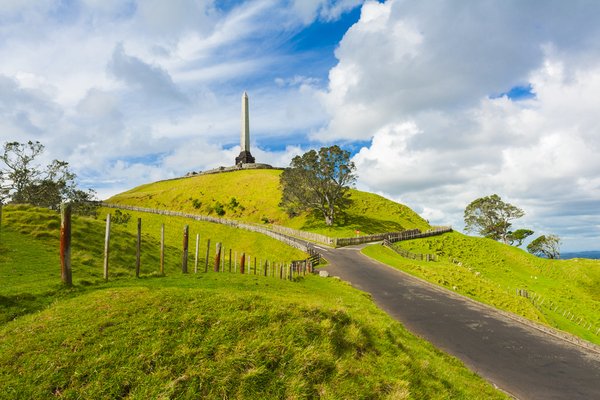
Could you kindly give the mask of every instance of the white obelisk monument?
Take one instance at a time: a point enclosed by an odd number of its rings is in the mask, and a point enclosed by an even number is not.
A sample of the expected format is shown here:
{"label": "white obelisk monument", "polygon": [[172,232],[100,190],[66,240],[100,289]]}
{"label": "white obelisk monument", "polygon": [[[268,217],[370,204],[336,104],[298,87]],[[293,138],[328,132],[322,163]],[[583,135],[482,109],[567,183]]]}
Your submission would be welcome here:
{"label": "white obelisk monument", "polygon": [[236,165],[250,163],[255,163],[255,158],[251,155],[250,150],[249,116],[248,95],[244,91],[242,98],[241,130],[240,143],[241,150],[240,154],[235,161]]}

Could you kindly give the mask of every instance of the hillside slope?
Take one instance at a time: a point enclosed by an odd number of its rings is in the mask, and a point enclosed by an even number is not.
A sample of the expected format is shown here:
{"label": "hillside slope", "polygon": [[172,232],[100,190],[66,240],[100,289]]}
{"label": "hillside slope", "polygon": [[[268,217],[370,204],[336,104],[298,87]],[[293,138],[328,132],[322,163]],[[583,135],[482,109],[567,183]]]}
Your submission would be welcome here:
{"label": "hillside slope", "polygon": [[378,233],[417,228],[424,230],[429,228],[428,223],[409,208],[377,195],[356,190],[351,190],[352,205],[345,218],[341,218],[333,228],[327,227],[319,216],[305,214],[295,217],[289,217],[279,205],[281,198],[279,183],[280,170],[245,170],[218,174],[202,175],[152,183],[140,186],[110,198],[106,201],[111,203],[161,209],[175,210],[206,215],[217,216],[217,209],[223,209],[225,218],[257,223],[267,222],[302,230],[316,232],[336,237],[347,237],[354,236],[357,229],[364,234]]}
{"label": "hillside slope", "polygon": [[404,258],[381,246],[371,246],[364,250],[365,254],[415,275],[496,307],[574,334],[589,341],[600,344],[598,333],[600,326],[600,261],[579,259],[565,260],[549,260],[536,257],[519,248],[503,244],[490,239],[468,236],[455,232],[439,236],[395,243],[396,246],[414,253],[439,255],[439,262],[416,261]]}
{"label": "hillside slope", "polygon": [[[136,399],[159,398],[185,399],[200,398],[295,398],[486,399],[507,398],[455,360],[414,336],[376,307],[369,297],[338,280],[309,277],[293,282],[267,277],[222,273],[180,274],[175,258],[167,267],[167,277],[149,273],[136,280],[131,275],[131,256],[118,251],[122,272],[104,283],[95,262],[102,259],[101,249],[94,244],[103,242],[103,230],[92,229],[98,221],[76,218],[75,223],[79,230],[74,241],[74,288],[60,287],[56,251],[55,213],[26,207],[7,207],[2,234],[2,253],[0,257],[0,311],[8,317],[0,322],[0,399],[61,398],[123,398]],[[114,236],[127,243],[134,241],[134,235],[119,227]],[[142,263],[152,261],[147,254]],[[92,260],[89,269],[83,263]]]}

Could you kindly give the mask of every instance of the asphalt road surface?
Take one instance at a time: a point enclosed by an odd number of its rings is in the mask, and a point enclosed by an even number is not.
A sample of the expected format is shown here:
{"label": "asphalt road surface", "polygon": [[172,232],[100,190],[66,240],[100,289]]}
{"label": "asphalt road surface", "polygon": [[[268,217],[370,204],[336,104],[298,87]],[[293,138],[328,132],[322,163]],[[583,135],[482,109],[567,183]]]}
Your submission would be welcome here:
{"label": "asphalt road surface", "polygon": [[467,366],[500,389],[519,399],[533,399],[600,400],[600,353],[579,346],[515,320],[489,307],[465,298],[445,289],[430,284],[364,256],[356,248],[318,249],[330,263],[325,269],[331,274],[351,283],[354,287],[370,293],[379,306],[415,334],[427,340],[440,349],[462,360]]}

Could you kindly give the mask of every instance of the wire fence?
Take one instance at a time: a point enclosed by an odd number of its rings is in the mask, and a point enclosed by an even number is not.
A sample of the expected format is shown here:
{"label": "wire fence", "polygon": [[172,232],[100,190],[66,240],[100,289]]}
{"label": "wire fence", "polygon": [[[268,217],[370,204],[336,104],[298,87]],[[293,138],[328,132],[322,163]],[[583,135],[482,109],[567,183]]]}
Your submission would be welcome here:
{"label": "wire fence", "polygon": [[573,310],[555,303],[551,300],[533,292],[531,292],[527,289],[516,288],[515,290],[517,296],[524,297],[530,300],[535,307],[543,313],[544,313],[544,309],[548,310],[577,325],[599,337],[600,335],[600,326],[573,312]]}

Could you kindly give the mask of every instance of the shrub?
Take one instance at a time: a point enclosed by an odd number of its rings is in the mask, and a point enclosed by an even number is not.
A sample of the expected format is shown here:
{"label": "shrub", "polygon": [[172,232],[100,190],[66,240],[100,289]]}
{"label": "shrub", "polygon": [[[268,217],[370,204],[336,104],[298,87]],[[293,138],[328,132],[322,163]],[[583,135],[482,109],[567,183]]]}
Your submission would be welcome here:
{"label": "shrub", "polygon": [[114,215],[111,220],[113,224],[121,224],[126,225],[129,221],[131,218],[131,214],[122,212],[118,209],[116,209],[114,213]]}

